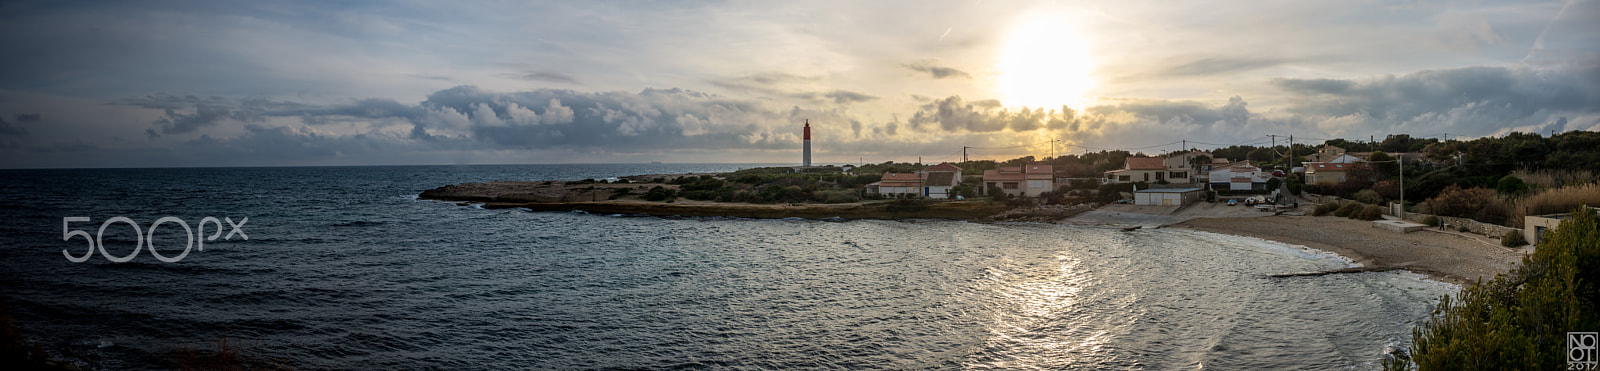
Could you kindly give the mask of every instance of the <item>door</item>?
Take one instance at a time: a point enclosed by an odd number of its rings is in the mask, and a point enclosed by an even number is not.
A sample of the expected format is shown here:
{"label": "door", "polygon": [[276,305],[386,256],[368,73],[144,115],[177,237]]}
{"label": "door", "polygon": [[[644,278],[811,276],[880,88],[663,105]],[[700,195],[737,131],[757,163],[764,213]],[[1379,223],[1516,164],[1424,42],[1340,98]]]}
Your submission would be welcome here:
{"label": "door", "polygon": [[1172,206],[1173,204],[1173,200],[1169,198],[1163,197],[1162,202],[1163,206]]}

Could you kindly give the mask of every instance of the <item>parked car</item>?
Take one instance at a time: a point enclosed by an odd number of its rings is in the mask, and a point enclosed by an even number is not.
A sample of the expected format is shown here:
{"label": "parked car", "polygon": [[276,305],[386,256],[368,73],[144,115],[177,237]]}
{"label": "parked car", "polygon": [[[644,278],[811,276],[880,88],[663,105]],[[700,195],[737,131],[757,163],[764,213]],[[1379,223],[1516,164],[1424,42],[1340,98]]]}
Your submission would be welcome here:
{"label": "parked car", "polygon": [[1275,177],[1283,177],[1285,176],[1285,172],[1281,170],[1276,170],[1271,174]]}
{"label": "parked car", "polygon": [[1238,200],[1236,199],[1228,199],[1227,202],[1227,206],[1235,206],[1238,204]]}

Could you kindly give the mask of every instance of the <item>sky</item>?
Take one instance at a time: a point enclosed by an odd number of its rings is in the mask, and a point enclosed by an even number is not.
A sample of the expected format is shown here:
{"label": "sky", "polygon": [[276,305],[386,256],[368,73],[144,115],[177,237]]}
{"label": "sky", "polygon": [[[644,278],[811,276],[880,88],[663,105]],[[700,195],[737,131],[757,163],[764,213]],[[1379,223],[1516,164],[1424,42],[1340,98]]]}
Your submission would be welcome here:
{"label": "sky", "polygon": [[582,163],[799,163],[802,124],[812,124],[815,162],[822,164],[960,161],[964,146],[970,159],[999,159],[1120,149],[1155,154],[1191,147],[1204,149],[1238,144],[1313,143],[1332,138],[1381,140],[1387,135],[1465,139],[1519,132],[1600,131],[1600,0],[1564,1],[842,1],[630,2],[453,1],[449,2],[3,1],[0,9],[0,168]]}

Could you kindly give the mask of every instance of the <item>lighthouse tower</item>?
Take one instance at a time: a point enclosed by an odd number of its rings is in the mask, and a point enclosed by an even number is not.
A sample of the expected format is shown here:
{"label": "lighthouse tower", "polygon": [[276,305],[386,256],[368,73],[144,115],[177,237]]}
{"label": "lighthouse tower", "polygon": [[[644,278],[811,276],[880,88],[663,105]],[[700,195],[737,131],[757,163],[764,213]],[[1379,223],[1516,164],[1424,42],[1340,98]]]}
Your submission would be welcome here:
{"label": "lighthouse tower", "polygon": [[803,134],[804,145],[803,146],[803,167],[811,167],[811,132],[808,119],[806,121]]}

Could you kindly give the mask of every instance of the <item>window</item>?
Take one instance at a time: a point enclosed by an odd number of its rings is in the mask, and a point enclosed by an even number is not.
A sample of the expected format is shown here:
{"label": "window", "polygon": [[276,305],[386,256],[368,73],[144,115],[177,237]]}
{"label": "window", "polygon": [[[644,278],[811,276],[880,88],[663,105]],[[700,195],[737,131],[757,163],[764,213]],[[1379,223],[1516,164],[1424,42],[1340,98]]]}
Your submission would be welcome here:
{"label": "window", "polygon": [[1148,182],[1150,179],[1150,174],[1148,173],[1143,173],[1144,181]]}
{"label": "window", "polygon": [[1003,188],[1006,189],[1017,189],[1018,187],[1018,183],[1016,182],[1004,182],[1003,184]]}
{"label": "window", "polygon": [[1169,177],[1169,178],[1178,179],[1187,178],[1187,173],[1185,172],[1170,172]]}
{"label": "window", "polygon": [[1123,182],[1127,182],[1131,180],[1130,176],[1126,175],[1120,175],[1122,176],[1118,176],[1118,181]]}
{"label": "window", "polygon": [[1028,188],[1032,189],[1045,188],[1049,187],[1049,180],[1027,180]]}

